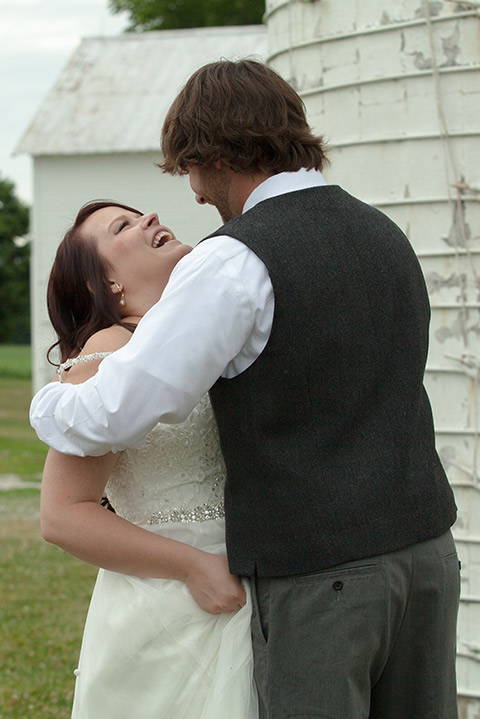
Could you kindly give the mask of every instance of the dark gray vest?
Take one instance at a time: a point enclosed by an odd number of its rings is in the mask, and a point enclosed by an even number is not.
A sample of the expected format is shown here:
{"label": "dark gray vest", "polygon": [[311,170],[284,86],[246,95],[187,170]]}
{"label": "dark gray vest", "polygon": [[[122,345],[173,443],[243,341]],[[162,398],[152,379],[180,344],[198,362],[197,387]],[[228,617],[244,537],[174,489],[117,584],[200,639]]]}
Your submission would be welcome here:
{"label": "dark gray vest", "polygon": [[454,523],[456,512],[453,495],[435,450],[431,407],[422,384],[428,344],[429,304],[421,269],[406,236],[384,214],[355,199],[335,185],[289,193],[263,202],[218,230],[214,235],[227,234],[247,244],[267,266],[274,290],[275,309],[272,333],[265,349],[253,365],[234,379],[220,379],[210,391],[219,431],[227,468],[226,503],[228,553],[232,572],[242,575],[278,576],[315,571],[345,562],[391,551],[440,535]]}

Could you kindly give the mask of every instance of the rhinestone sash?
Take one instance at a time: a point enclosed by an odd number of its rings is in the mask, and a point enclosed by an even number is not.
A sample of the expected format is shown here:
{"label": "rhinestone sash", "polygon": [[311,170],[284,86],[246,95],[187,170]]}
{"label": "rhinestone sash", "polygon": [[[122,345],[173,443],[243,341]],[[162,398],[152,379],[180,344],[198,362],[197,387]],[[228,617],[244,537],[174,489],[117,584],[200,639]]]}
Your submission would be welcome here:
{"label": "rhinestone sash", "polygon": [[224,503],[213,504],[215,505],[204,504],[191,509],[177,509],[167,512],[155,512],[145,521],[149,525],[153,525],[174,522],[178,523],[189,522],[202,522],[214,519],[220,519],[225,517]]}

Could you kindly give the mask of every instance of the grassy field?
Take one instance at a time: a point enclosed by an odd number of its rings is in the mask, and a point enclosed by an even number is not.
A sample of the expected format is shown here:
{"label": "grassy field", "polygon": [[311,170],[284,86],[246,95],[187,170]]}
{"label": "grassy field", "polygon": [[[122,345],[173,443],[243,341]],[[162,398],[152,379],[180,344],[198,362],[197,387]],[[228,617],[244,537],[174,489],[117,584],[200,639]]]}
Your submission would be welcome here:
{"label": "grassy field", "polygon": [[31,361],[30,348],[18,345],[0,345],[0,474],[17,474],[23,479],[39,479],[46,453],[46,447],[37,439],[35,434],[28,422],[28,412],[31,396]]}
{"label": "grassy field", "polygon": [[[73,671],[77,662],[83,625],[96,570],[43,541],[39,529],[39,489],[14,489],[0,492],[0,574],[2,578],[0,648],[0,719],[68,719],[73,695]],[[15,474],[22,480],[39,481],[47,449],[36,438],[28,423],[28,408],[31,394],[30,371],[30,352],[28,347],[0,346],[0,475]]]}
{"label": "grassy field", "polygon": [[45,458],[47,449],[37,438],[28,421],[28,412],[31,396],[31,383],[29,378],[6,377],[0,373],[0,474],[15,474],[25,479],[39,479]]}
{"label": "grassy field", "polygon": [[29,347],[22,345],[0,345],[0,377],[10,378],[14,377],[22,379],[30,379],[31,375],[31,355]]}

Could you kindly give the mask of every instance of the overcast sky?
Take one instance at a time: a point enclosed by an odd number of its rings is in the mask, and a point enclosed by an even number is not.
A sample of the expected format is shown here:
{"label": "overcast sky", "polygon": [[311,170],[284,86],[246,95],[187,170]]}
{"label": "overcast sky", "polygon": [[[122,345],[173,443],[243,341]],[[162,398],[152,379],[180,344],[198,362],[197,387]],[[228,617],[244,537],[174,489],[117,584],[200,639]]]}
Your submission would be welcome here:
{"label": "overcast sky", "polygon": [[17,195],[30,205],[32,201],[32,171],[30,158],[23,156],[11,157],[14,149],[41,103],[82,38],[121,33],[127,23],[124,16],[110,14],[107,0],[0,0],[0,176],[15,182]]}

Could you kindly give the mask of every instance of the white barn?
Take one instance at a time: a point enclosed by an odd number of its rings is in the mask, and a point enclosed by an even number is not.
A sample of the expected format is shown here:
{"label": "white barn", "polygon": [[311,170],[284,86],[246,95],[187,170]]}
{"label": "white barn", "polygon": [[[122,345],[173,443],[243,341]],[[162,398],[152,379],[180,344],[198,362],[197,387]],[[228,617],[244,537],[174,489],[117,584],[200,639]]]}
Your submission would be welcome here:
{"label": "white barn", "polygon": [[165,175],[155,166],[160,159],[160,132],[165,112],[188,77],[201,65],[220,58],[235,59],[246,57],[263,60],[266,56],[266,29],[262,26],[243,26],[193,29],[124,34],[117,37],[84,39],[48,95],[16,148],[16,153],[27,153],[33,157],[34,199],[32,214],[32,338],[34,387],[38,388],[52,377],[52,367],[45,361],[46,351],[55,339],[46,313],[46,286],[56,247],[82,204],[91,199],[106,198],[119,200],[145,211],[157,211],[163,222],[172,228],[183,241],[193,244],[221,224],[218,214],[212,207],[200,207],[195,202],[186,177],[174,178]]}

